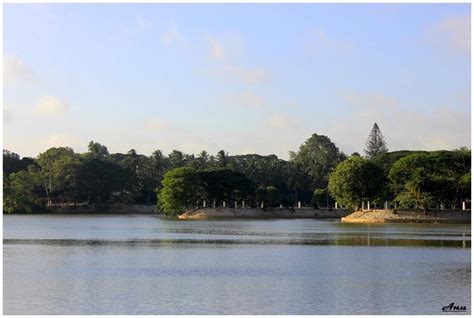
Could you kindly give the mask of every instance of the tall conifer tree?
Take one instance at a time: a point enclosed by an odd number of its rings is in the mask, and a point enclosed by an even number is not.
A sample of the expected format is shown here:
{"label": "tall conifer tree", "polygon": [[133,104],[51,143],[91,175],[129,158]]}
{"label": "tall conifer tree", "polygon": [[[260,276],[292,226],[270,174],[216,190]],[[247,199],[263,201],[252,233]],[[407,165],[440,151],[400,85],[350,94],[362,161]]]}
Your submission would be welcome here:
{"label": "tall conifer tree", "polygon": [[370,133],[366,143],[366,147],[364,150],[366,157],[370,159],[376,156],[377,155],[388,152],[388,150],[382,133],[377,123],[374,123],[374,125]]}

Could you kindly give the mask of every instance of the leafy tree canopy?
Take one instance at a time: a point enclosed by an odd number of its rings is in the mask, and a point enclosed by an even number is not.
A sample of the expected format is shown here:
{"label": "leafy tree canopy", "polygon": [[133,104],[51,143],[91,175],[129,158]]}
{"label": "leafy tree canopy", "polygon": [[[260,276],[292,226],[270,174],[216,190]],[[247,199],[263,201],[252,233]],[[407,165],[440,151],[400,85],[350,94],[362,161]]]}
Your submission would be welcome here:
{"label": "leafy tree canopy", "polygon": [[456,151],[442,151],[415,153],[400,159],[393,164],[389,173],[392,188],[396,195],[396,199],[402,207],[418,207],[428,209],[431,205],[446,202],[452,202],[459,205],[461,201],[470,197],[470,185],[465,181],[470,180],[470,166],[471,156],[470,151],[460,150]]}
{"label": "leafy tree canopy", "polygon": [[382,169],[372,162],[361,157],[353,156],[340,163],[331,175],[329,179],[329,191],[336,201],[346,206],[357,210],[363,200],[375,200],[382,193],[385,183],[385,177]]}
{"label": "leafy tree canopy", "polygon": [[180,167],[167,172],[164,176],[162,183],[162,188],[158,195],[160,208],[167,214],[172,215],[178,214],[188,210],[195,206],[202,195],[201,181],[196,170],[189,167]]}
{"label": "leafy tree canopy", "polygon": [[297,153],[290,152],[290,160],[301,166],[303,170],[312,178],[312,185],[314,189],[315,187],[323,188],[327,186],[329,173],[342,161],[346,158],[345,156],[328,137],[323,135],[314,134],[302,145],[301,145]]}

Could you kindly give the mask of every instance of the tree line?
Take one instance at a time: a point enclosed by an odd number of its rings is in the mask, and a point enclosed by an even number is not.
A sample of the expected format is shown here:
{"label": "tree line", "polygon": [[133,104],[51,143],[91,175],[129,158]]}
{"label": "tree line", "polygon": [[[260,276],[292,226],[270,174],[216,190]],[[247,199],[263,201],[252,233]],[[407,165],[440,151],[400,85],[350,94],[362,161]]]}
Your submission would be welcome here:
{"label": "tree line", "polygon": [[377,156],[370,160],[356,156],[352,156],[338,165],[329,178],[329,190],[331,194],[340,203],[355,210],[361,208],[361,203],[367,201],[372,202],[372,206],[383,207],[385,201],[391,202],[395,205],[404,208],[418,208],[426,210],[433,208],[438,208],[442,205],[451,208],[462,208],[462,202],[470,203],[471,195],[471,150],[461,148],[453,151],[416,151],[412,152],[400,151],[382,154]]}
{"label": "tree line", "polygon": [[91,141],[86,153],[76,153],[69,147],[53,147],[33,158],[23,157],[4,149],[3,157],[4,212],[38,212],[52,206],[84,204],[105,205],[156,204],[159,211],[169,214],[176,214],[203,204],[203,201],[232,204],[236,201],[245,201],[248,206],[274,207],[278,206],[293,207],[299,202],[307,206],[324,207],[333,206],[335,201],[345,206],[358,209],[362,200],[369,200],[376,204],[386,200],[399,202],[400,206],[411,206],[426,207],[439,201],[456,204],[470,197],[470,150],[464,149],[440,152],[388,151],[379,128],[375,123],[367,142],[364,159],[357,152],[348,157],[326,136],[314,134],[295,152],[290,152],[290,160],[283,160],[274,155],[263,156],[258,154],[230,155],[223,150],[214,155],[204,151],[196,155],[174,150],[166,156],[158,149],[149,156],[139,154],[133,149],[125,153],[110,153],[105,145]]}

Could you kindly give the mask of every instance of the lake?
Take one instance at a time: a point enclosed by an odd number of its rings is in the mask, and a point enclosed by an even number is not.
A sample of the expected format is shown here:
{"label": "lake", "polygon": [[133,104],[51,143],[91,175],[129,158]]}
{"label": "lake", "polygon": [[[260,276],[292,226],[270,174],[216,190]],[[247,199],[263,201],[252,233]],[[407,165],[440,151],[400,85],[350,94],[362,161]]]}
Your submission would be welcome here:
{"label": "lake", "polygon": [[377,225],[343,224],[337,220],[287,219],[183,221],[164,219],[150,215],[4,215],[4,245],[3,302],[4,314],[442,314],[442,307],[454,303],[471,311],[471,225],[401,224],[381,224]]}

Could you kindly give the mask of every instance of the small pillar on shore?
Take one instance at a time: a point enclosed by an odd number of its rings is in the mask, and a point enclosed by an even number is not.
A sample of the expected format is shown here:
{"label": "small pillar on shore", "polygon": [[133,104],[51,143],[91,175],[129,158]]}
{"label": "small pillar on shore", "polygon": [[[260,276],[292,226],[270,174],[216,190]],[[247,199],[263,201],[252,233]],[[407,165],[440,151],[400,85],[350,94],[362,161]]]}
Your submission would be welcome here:
{"label": "small pillar on shore", "polygon": [[264,206],[264,202],[262,201],[260,206],[263,210]]}
{"label": "small pillar on shore", "polygon": [[388,210],[388,201],[385,201],[384,204],[384,209],[387,210]]}
{"label": "small pillar on shore", "polygon": [[245,208],[245,201],[242,201],[242,208]]}
{"label": "small pillar on shore", "polygon": [[224,200],[223,202],[223,208],[227,207],[226,206],[226,202]]}
{"label": "small pillar on shore", "polygon": [[362,210],[366,209],[365,208],[365,203],[366,202],[362,201]]}
{"label": "small pillar on shore", "polygon": [[338,209],[338,204],[339,203],[335,202],[335,209]]}
{"label": "small pillar on shore", "polygon": [[216,200],[213,200],[213,208],[216,208]]}
{"label": "small pillar on shore", "polygon": [[234,203],[234,208],[237,209],[238,204],[236,200]]}
{"label": "small pillar on shore", "polygon": [[301,201],[298,201],[298,208],[301,208]]}
{"label": "small pillar on shore", "polygon": [[367,201],[367,210],[370,210],[370,201]]}
{"label": "small pillar on shore", "polygon": [[283,206],[284,205],[280,204],[280,208],[283,208]]}
{"label": "small pillar on shore", "polygon": [[440,210],[444,210],[444,205],[442,202],[440,205]]}
{"label": "small pillar on shore", "polygon": [[466,209],[466,203],[464,200],[462,203],[462,210],[465,211]]}
{"label": "small pillar on shore", "polygon": [[203,204],[204,209],[206,206],[206,201],[204,199]]}

